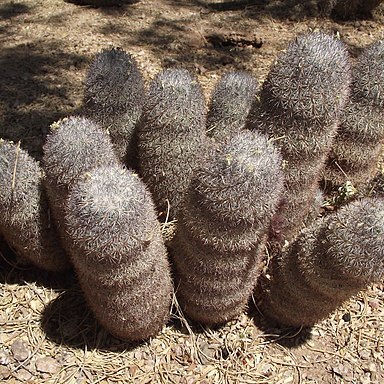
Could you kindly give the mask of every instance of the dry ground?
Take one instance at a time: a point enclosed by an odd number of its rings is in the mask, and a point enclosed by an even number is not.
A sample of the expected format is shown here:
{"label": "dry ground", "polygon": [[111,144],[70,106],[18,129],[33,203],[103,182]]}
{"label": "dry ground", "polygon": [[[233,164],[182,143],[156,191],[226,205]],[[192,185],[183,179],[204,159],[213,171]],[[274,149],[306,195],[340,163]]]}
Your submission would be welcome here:
{"label": "dry ground", "polygon": [[[383,285],[372,287],[305,334],[285,334],[266,328],[260,315],[244,315],[219,330],[192,329],[177,312],[161,334],[144,344],[128,345],[111,337],[99,328],[86,308],[73,275],[58,276],[48,275],[29,266],[19,264],[10,250],[0,241],[0,382],[17,383],[247,383],[384,383],[384,298]],[[0,8],[0,137],[17,140],[37,158],[41,157],[41,147],[49,125],[59,118],[75,113],[81,102],[83,82],[87,67],[94,54],[104,48],[122,47],[136,58],[146,79],[150,80],[162,67],[183,66],[196,73],[207,95],[221,74],[232,69],[246,69],[262,80],[276,55],[297,34],[303,31],[322,29],[336,33],[349,45],[352,55],[366,45],[383,36],[384,26],[378,21],[335,22],[314,17],[312,11],[298,17],[294,8],[282,10],[276,0],[269,9],[250,1],[200,1],[144,0],[119,8],[93,8],[57,0],[1,0]]]}

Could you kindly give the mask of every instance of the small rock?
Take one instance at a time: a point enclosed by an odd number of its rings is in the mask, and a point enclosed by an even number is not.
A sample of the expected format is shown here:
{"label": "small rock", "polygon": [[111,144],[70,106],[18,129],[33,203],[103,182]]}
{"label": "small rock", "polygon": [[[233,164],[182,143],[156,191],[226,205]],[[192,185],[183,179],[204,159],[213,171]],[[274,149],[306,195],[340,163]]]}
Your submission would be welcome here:
{"label": "small rock", "polygon": [[36,370],[43,373],[48,373],[52,374],[56,373],[59,369],[60,367],[58,363],[54,358],[50,357],[44,357],[42,358],[38,358],[35,362]]}
{"label": "small rock", "polygon": [[337,375],[347,381],[351,381],[349,380],[353,379],[353,373],[346,365],[340,364],[332,368],[332,371]]}
{"label": "small rock", "polygon": [[136,365],[131,365],[129,368],[129,373],[131,377],[135,376],[136,373],[138,368]]}
{"label": "small rock", "polygon": [[188,377],[182,377],[180,381],[180,384],[194,384],[196,383],[196,379],[195,381],[194,377],[190,376]]}
{"label": "small rock", "polygon": [[267,376],[267,377],[271,375],[273,371],[273,365],[269,363],[265,363],[267,364],[263,364],[261,371],[263,375]]}
{"label": "small rock", "polygon": [[[1,332],[0,330],[0,345],[5,345],[8,340],[8,336],[6,336],[6,334]],[[1,321],[1,314],[0,316],[0,323]],[[2,348],[0,348],[0,351],[4,349]]]}
{"label": "small rock", "polygon": [[347,312],[343,314],[342,319],[346,322],[350,322],[351,320],[351,314],[348,312]]}
{"label": "small rock", "polygon": [[364,375],[360,376],[360,380],[361,384],[368,384],[372,383],[371,378],[371,376],[369,372],[365,373]]}
{"label": "small rock", "polygon": [[11,350],[15,359],[18,361],[22,361],[26,360],[29,356],[30,352],[26,343],[22,340],[18,339],[13,342],[11,346]]}
{"label": "small rock", "polygon": [[42,309],[43,305],[41,301],[39,300],[31,300],[30,302],[30,306],[34,311],[38,312]]}
{"label": "small rock", "polygon": [[30,380],[32,378],[32,374],[30,372],[23,368],[21,368],[15,373],[15,377],[22,382],[24,382]]}
{"label": "small rock", "polygon": [[10,369],[4,366],[0,366],[0,379],[4,379],[4,380],[10,377],[11,373]]}
{"label": "small rock", "polygon": [[208,364],[214,359],[216,351],[214,347],[215,346],[213,346],[206,342],[201,342],[203,343],[200,343],[198,352],[199,358],[201,362],[202,365]]}
{"label": "small rock", "polygon": [[365,350],[361,350],[359,353],[360,358],[364,360],[369,360],[371,357],[371,351],[364,349]]}
{"label": "small rock", "polygon": [[380,302],[379,301],[375,299],[372,299],[368,301],[369,306],[373,309],[378,309],[380,305]]}
{"label": "small rock", "polygon": [[0,365],[6,365],[10,363],[10,357],[9,352],[3,349],[1,350],[0,351]]}

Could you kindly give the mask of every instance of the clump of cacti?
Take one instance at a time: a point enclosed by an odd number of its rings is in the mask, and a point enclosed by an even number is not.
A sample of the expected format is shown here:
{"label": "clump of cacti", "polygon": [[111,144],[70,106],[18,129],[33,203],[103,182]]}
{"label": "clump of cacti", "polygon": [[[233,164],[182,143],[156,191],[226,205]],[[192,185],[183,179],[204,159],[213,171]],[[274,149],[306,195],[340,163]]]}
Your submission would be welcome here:
{"label": "clump of cacti", "polygon": [[66,244],[66,231],[64,222],[65,206],[69,191],[72,186],[82,174],[104,164],[112,164],[118,161],[114,153],[110,139],[108,134],[100,128],[97,124],[86,118],[82,117],[72,116],[52,125],[43,148],[43,168],[46,174],[45,183],[53,218],[56,224],[64,247],[68,250]]}
{"label": "clump of cacti", "polygon": [[41,268],[51,271],[62,271],[70,268],[69,260],[59,244],[54,223],[50,219],[50,214],[45,191],[43,187],[43,180],[44,176],[39,164],[24,150],[20,147],[20,143],[15,144],[11,142],[0,140],[0,233],[17,254]]}
{"label": "clump of cacti", "polygon": [[246,72],[234,71],[223,75],[215,87],[212,94],[209,109],[207,116],[207,134],[212,137],[219,140],[228,138],[230,135],[235,134],[245,127],[247,118],[252,105],[257,97],[258,83],[254,76]]}
{"label": "clump of cacti", "polygon": [[350,203],[343,207],[337,212],[317,221],[302,231],[295,241],[274,260],[268,276],[262,279],[262,295],[260,309],[267,317],[271,318],[281,325],[292,326],[310,326],[323,319],[335,310],[345,301],[372,283],[381,281],[384,277],[384,200],[376,198],[367,198]]}
{"label": "clump of cacti", "polygon": [[168,319],[172,296],[172,286],[169,266],[164,245],[151,196],[147,189],[137,175],[117,165],[99,167],[84,175],[73,187],[69,195],[66,218],[67,232],[72,251],[72,259],[81,286],[89,305],[99,322],[115,336],[131,341],[147,339],[159,332]]}
{"label": "clump of cacti", "polygon": [[245,131],[237,134],[228,141],[218,145],[207,154],[204,162],[195,173],[183,207],[172,246],[172,252],[176,278],[176,295],[183,311],[189,318],[209,325],[223,323],[238,315],[245,307],[260,271],[269,223],[276,209],[283,186],[283,180],[280,156],[267,138],[259,134]]}
{"label": "clump of cacti", "polygon": [[302,226],[315,196],[322,170],[336,133],[339,116],[349,94],[350,74],[350,65],[346,48],[339,40],[323,33],[309,33],[297,37],[280,56],[271,69],[261,89],[260,99],[250,113],[248,127],[268,135],[280,149],[285,163],[286,194],[280,210],[282,227],[278,229],[282,238],[289,241],[294,237]]}
{"label": "clump of cacti", "polygon": [[342,114],[339,129],[324,174],[325,182],[333,187],[342,185],[348,181],[357,187],[367,184],[377,173],[377,163],[382,151],[382,146],[384,139],[384,123],[382,117],[384,102],[384,40],[379,40],[362,51],[353,70],[353,74],[351,90],[351,95],[345,110]]}
{"label": "clump of cacti", "polygon": [[144,106],[142,118],[138,128],[139,164],[141,175],[151,191],[158,209],[162,212],[168,212],[171,218],[177,216],[194,170],[199,164],[201,156],[205,149],[206,142],[205,131],[206,127],[205,100],[200,86],[196,79],[186,70],[180,69],[169,69],[163,71],[156,76],[150,85]]}
{"label": "clump of cacti", "polygon": [[[171,274],[153,200],[160,211],[178,219],[175,236],[170,243],[176,294],[182,310],[191,319],[209,325],[221,324],[238,315],[246,306],[254,287],[258,283],[261,309],[267,317],[287,326],[307,326],[319,321],[368,284],[383,278],[384,200],[369,198],[356,201],[321,219],[317,219],[324,196],[317,186],[341,119],[342,124],[332,156],[361,157],[347,173],[359,168],[361,179],[363,165],[374,164],[382,136],[379,111],[382,107],[381,70],[382,41],[363,51],[355,67],[351,100],[344,112],[350,85],[350,65],[346,49],[340,41],[321,32],[299,36],[277,60],[257,96],[257,82],[251,75],[236,71],[222,77],[213,92],[208,115],[200,84],[188,71],[177,69],[164,70],[156,76],[144,98],[142,78],[133,59],[121,50],[103,51],[93,62],[88,74],[84,100],[86,117],[71,117],[54,124],[44,146],[43,173],[36,162],[17,146],[4,142],[0,143],[0,231],[11,246],[43,268],[59,271],[69,265],[53,238],[55,224],[73,263],[88,304],[101,324],[115,336],[132,341],[146,339],[158,333],[168,319],[172,296]],[[117,159],[136,152],[126,148],[138,144],[140,171],[147,187],[135,173],[124,168]],[[260,279],[264,253],[269,244],[272,258],[268,272]],[[49,221],[48,208],[41,185],[44,179],[54,222]],[[345,131],[352,109],[364,126],[356,121]],[[134,128],[140,116],[136,143]]]}
{"label": "clump of cacti", "polygon": [[121,49],[112,49],[110,50],[104,50],[96,56],[89,68],[85,84],[83,112],[86,116],[99,124],[110,133],[112,142],[118,158],[125,162],[130,166],[134,165],[136,159],[135,146],[135,127],[141,116],[145,92],[143,79],[136,62],[132,56]]}

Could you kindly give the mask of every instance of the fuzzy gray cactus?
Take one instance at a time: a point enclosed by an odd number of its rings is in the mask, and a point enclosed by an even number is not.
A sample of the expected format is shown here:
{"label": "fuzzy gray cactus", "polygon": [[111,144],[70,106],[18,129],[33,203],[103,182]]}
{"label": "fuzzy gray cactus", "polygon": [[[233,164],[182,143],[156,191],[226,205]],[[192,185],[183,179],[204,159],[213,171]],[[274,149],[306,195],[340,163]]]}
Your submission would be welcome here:
{"label": "fuzzy gray cactus", "polygon": [[84,172],[88,172],[94,168],[106,164],[112,164],[118,162],[116,157],[108,134],[100,128],[97,124],[86,118],[82,117],[72,116],[52,125],[50,134],[47,137],[43,149],[43,168],[46,175],[45,184],[52,213],[53,218],[56,224],[64,247],[68,251],[66,244],[66,233],[64,221],[65,207],[69,191],[72,186]]}
{"label": "fuzzy gray cactus", "polygon": [[365,185],[374,177],[377,170],[377,164],[382,151],[382,145],[384,141],[384,123],[382,117],[384,102],[384,40],[379,40],[362,51],[353,70],[352,78],[351,95],[346,108],[342,114],[340,126],[324,174],[325,182],[333,187],[339,186],[350,180],[356,188]]}
{"label": "fuzzy gray cactus", "polygon": [[265,136],[245,130],[232,137],[232,139],[222,143],[208,153],[203,165],[197,170],[190,186],[176,231],[175,237],[171,246],[176,279],[175,287],[178,300],[184,313],[190,318],[201,323],[211,325],[223,323],[238,315],[245,308],[260,271],[269,224],[278,204],[283,186],[283,179],[281,167],[281,157]]}
{"label": "fuzzy gray cactus", "polygon": [[318,220],[311,226],[303,230],[294,242],[273,261],[268,277],[261,278],[261,300],[260,309],[269,318],[281,325],[290,326],[311,326],[326,317],[340,306],[344,302],[372,283],[381,281],[384,277],[384,200],[376,198],[366,198],[348,204],[335,213]]}
{"label": "fuzzy gray cactus", "polygon": [[166,212],[170,207],[170,217],[177,216],[194,170],[198,166],[206,144],[205,129],[206,118],[205,111],[205,100],[200,86],[196,79],[186,70],[178,69],[168,69],[158,74],[150,85],[143,111],[143,115],[138,130],[139,158],[140,173],[154,196],[154,200],[160,212]]}
{"label": "fuzzy gray cactus", "polygon": [[136,158],[135,135],[135,128],[141,116],[145,92],[143,79],[136,62],[131,55],[120,49],[112,49],[110,50],[104,50],[96,56],[89,68],[85,84],[84,99],[84,111],[85,116],[93,120],[99,124],[110,133],[117,157],[130,166],[135,165]]}
{"label": "fuzzy gray cactus", "polygon": [[209,109],[207,116],[207,134],[212,137],[221,140],[233,134],[235,134],[245,127],[246,121],[252,105],[255,101],[258,88],[258,82],[251,74],[239,71],[234,71],[223,75],[215,87],[212,94]]}
{"label": "fuzzy gray cactus", "polygon": [[0,139],[0,233],[17,254],[39,267],[49,271],[62,271],[70,268],[69,260],[60,246],[57,233],[54,225],[50,219],[50,214],[45,191],[43,187],[43,173],[39,164],[27,152],[20,148],[20,144],[14,144]]}
{"label": "fuzzy gray cactus", "polygon": [[315,197],[322,171],[336,133],[340,113],[344,106],[349,94],[350,76],[350,66],[346,48],[339,40],[322,33],[309,33],[297,37],[280,56],[272,67],[261,89],[260,100],[251,111],[248,127],[268,135],[281,150],[285,164],[286,202],[281,206],[282,226],[279,231],[282,238],[289,241],[296,235],[303,224]]}
{"label": "fuzzy gray cactus", "polygon": [[100,323],[115,336],[129,341],[144,340],[157,334],[168,320],[172,296],[172,285],[169,266],[151,195],[137,175],[117,165],[101,166],[84,175],[73,187],[69,195],[66,219],[67,231],[72,251],[72,259],[80,284],[91,309]]}

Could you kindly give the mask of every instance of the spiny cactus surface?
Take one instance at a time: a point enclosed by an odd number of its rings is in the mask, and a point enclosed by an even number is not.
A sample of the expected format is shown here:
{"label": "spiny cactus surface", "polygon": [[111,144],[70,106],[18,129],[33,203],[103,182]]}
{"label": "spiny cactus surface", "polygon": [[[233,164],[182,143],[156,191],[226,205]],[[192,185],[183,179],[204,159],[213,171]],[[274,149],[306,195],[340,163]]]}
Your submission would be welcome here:
{"label": "spiny cactus surface", "polygon": [[140,173],[152,192],[156,203],[160,211],[166,212],[170,206],[170,217],[177,217],[182,202],[193,172],[199,164],[202,153],[204,153],[206,144],[205,129],[206,118],[204,97],[200,86],[196,79],[186,70],[178,69],[168,69],[158,74],[150,85],[143,111],[143,115],[138,130]]}
{"label": "spiny cactus surface", "polygon": [[[339,40],[323,33],[310,33],[298,36],[280,56],[272,67],[261,89],[260,100],[251,111],[248,127],[267,134],[281,150],[285,164],[286,194],[286,201],[281,210],[281,215],[285,222],[280,230],[285,240],[291,240],[297,233],[305,219],[317,191],[320,174],[332,145],[336,132],[340,112],[343,108],[349,94],[350,74],[350,65],[346,48]],[[293,200],[301,200],[299,205]]]}
{"label": "spiny cactus surface", "polygon": [[52,129],[50,133],[47,137],[43,149],[43,166],[46,176],[45,183],[52,212],[55,221],[64,247],[66,248],[66,233],[64,221],[66,200],[70,189],[82,174],[104,164],[112,164],[118,161],[114,153],[110,139],[108,134],[104,131],[95,123],[85,117],[72,116],[52,125]]}
{"label": "spiny cactus surface", "polygon": [[20,144],[16,144],[6,141],[0,140],[0,232],[11,247],[21,256],[41,268],[51,271],[62,271],[70,268],[69,260],[60,246],[55,226],[50,219],[50,214],[45,191],[43,187],[43,173],[39,165],[27,152],[20,148]]}
{"label": "spiny cactus surface", "polygon": [[204,162],[196,172],[188,192],[172,246],[172,250],[176,279],[176,294],[183,311],[191,319],[210,325],[222,323],[238,315],[245,307],[260,270],[268,227],[279,200],[283,185],[283,178],[281,168],[281,158],[277,152],[263,135],[245,131],[236,135],[230,140],[219,145],[208,154]]}
{"label": "spiny cactus surface", "polygon": [[85,84],[84,99],[84,112],[87,117],[98,123],[109,132],[118,158],[132,166],[135,162],[136,153],[135,150],[135,128],[141,115],[144,99],[145,92],[143,79],[136,62],[132,56],[121,49],[113,49],[109,50],[104,50],[97,55],[91,64],[89,68]]}
{"label": "spiny cactus surface", "polygon": [[362,51],[353,70],[353,75],[351,89],[351,95],[345,110],[341,115],[340,124],[338,131],[324,174],[325,182],[333,186],[339,186],[349,181],[356,186],[367,184],[374,176],[377,170],[377,165],[384,139],[384,123],[382,117],[384,102],[384,40],[379,40]]}
{"label": "spiny cactus surface", "polygon": [[311,226],[303,230],[295,241],[274,260],[268,278],[261,279],[261,289],[262,301],[260,306],[263,313],[280,324],[290,326],[310,326],[323,319],[335,310],[345,301],[372,283],[382,281],[384,274],[384,200],[376,198],[367,198],[347,204],[335,213],[317,221]]}
{"label": "spiny cactus surface", "polygon": [[220,140],[225,139],[231,135],[236,133],[245,127],[246,121],[252,105],[255,100],[258,88],[258,82],[251,74],[239,71],[235,71],[224,74],[215,87],[212,94],[209,109],[207,116],[207,131],[208,135]]}
{"label": "spiny cactus surface", "polygon": [[85,175],[73,186],[68,199],[68,208],[66,218],[67,231],[72,250],[72,260],[82,288],[90,307],[101,324],[109,331],[116,336],[130,341],[147,339],[159,332],[168,319],[172,295],[172,283],[165,249],[151,196],[147,189],[137,175],[117,165],[101,166]]}

